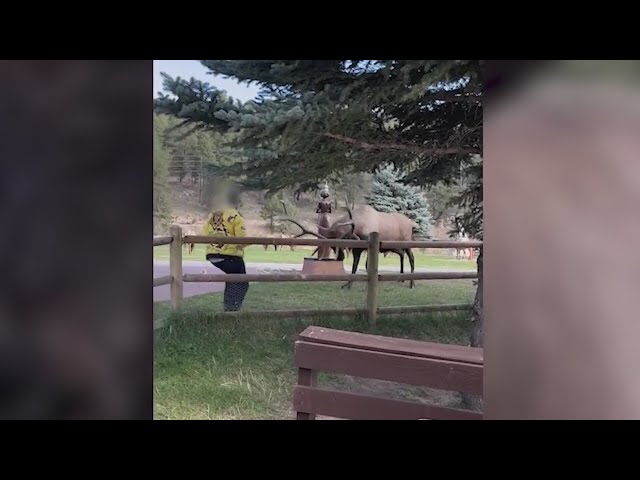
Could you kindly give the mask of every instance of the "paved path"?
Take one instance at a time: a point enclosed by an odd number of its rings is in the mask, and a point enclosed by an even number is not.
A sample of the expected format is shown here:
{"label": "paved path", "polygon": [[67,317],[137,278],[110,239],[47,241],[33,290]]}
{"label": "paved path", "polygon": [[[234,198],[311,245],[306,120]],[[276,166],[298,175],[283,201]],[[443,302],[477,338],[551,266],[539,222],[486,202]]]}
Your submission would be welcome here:
{"label": "paved path", "polygon": [[[220,282],[203,283],[199,282],[185,282],[183,285],[183,293],[184,297],[216,292],[220,292],[224,290],[224,283]],[[220,274],[225,273],[204,260],[203,262],[183,262],[183,273],[188,274]],[[170,285],[161,285],[163,286],[154,287],[153,296],[154,301],[161,301],[170,300]],[[169,275],[169,265],[168,261],[154,261],[153,272],[154,278]],[[247,273],[260,273],[257,268],[247,264]]]}
{"label": "paved path", "polygon": [[[247,273],[260,273],[300,271],[303,265],[299,264],[272,263],[246,263]],[[220,282],[203,283],[199,282],[184,283],[183,290],[184,297],[216,292],[220,292],[224,290],[224,283]],[[188,274],[219,274],[224,273],[207,261],[183,261],[183,273]],[[169,262],[166,260],[154,260],[153,267],[153,273],[154,277],[159,277],[169,275]],[[170,285],[165,285],[153,288],[153,301],[164,301],[170,299]],[[436,267],[426,268],[420,267],[415,269],[416,272],[450,271],[450,268],[442,268]],[[389,272],[399,272],[399,265],[397,266],[381,266],[379,270]],[[366,273],[364,266],[358,269],[359,272]],[[475,270],[459,270],[462,271],[470,271],[475,272]]]}

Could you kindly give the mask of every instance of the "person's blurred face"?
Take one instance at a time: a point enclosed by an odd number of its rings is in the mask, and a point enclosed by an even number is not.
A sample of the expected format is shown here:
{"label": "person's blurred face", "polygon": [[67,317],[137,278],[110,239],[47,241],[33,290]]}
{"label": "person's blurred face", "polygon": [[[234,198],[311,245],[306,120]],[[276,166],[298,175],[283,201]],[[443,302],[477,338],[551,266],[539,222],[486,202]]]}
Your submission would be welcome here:
{"label": "person's blurred face", "polygon": [[235,186],[231,185],[227,182],[219,181],[212,186],[208,200],[208,206],[211,211],[231,207],[237,207],[241,205],[240,190]]}

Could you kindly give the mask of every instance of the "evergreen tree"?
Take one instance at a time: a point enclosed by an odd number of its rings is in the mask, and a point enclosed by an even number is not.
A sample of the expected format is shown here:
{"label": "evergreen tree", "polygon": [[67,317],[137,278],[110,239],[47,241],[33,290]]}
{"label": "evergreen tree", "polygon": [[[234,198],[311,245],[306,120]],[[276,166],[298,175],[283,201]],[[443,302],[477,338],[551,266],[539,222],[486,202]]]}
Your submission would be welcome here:
{"label": "evergreen tree", "polygon": [[470,60],[252,60],[204,60],[202,64],[215,74],[260,84],[261,90],[257,100],[241,104],[208,83],[165,76],[164,87],[168,94],[156,99],[156,109],[177,116],[188,124],[211,130],[238,133],[231,145],[242,149],[242,158],[226,171],[242,179],[247,186],[273,192],[295,185],[301,191],[315,189],[320,180],[334,184],[347,173],[372,172],[379,165],[392,164],[405,174],[404,181],[425,187],[440,182],[451,182],[463,175],[470,178],[459,201],[462,209],[461,224],[469,234],[482,238],[481,168],[474,168],[473,158],[482,154],[482,118],[483,62]]}
{"label": "evergreen tree", "polygon": [[166,233],[167,228],[170,216],[170,207],[168,179],[169,175],[168,167],[169,163],[169,156],[162,143],[159,131],[163,125],[154,122],[153,143],[153,224],[154,234]]}
{"label": "evergreen tree", "polygon": [[397,212],[405,215],[418,224],[418,228],[414,232],[418,238],[428,239],[431,227],[431,217],[428,205],[419,187],[402,183],[392,168],[387,167],[377,171],[374,176],[371,194],[366,197],[367,202],[378,211],[390,213]]}
{"label": "evergreen tree", "polygon": [[452,219],[458,215],[458,209],[455,201],[460,193],[460,188],[458,184],[446,185],[442,183],[428,187],[425,193],[430,210],[432,219],[434,223],[440,223],[444,225],[452,225]]}

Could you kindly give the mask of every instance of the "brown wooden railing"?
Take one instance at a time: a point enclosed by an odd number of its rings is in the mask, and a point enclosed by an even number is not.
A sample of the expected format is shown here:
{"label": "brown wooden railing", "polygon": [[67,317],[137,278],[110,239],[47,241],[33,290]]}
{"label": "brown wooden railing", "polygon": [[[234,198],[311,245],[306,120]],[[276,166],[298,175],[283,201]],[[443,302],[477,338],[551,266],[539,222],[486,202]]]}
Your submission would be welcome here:
{"label": "brown wooden railing", "polygon": [[[373,232],[367,240],[350,240],[303,238],[239,237],[189,236],[183,237],[181,228],[175,224],[170,230],[171,235],[154,237],[154,246],[170,244],[170,276],[154,278],[154,287],[167,284],[171,285],[171,307],[177,311],[181,306],[183,298],[183,282],[289,282],[344,281],[367,282],[366,309],[348,308],[325,310],[285,310],[258,312],[250,312],[255,315],[262,313],[279,318],[313,314],[335,314],[366,313],[369,323],[375,324],[378,314],[391,314],[463,310],[472,309],[470,304],[404,306],[378,307],[378,283],[382,281],[471,279],[478,277],[476,272],[429,272],[394,274],[383,274],[378,271],[379,256],[381,249],[425,248],[480,248],[483,242],[475,241],[421,241],[399,242],[380,242],[378,232]],[[182,274],[182,244],[218,244],[259,245],[290,245],[329,246],[347,248],[362,248],[368,251],[367,274],[332,274],[328,275],[293,273],[275,274]]]}

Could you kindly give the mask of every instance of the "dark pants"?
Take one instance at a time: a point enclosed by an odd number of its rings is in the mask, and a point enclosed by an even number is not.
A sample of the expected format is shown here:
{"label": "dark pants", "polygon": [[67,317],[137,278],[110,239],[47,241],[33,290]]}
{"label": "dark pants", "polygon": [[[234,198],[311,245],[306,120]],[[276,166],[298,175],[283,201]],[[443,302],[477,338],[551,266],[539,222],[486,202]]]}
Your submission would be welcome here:
{"label": "dark pants", "polygon": [[[249,287],[249,283],[226,282],[224,293],[224,311],[238,311],[241,307]],[[212,264],[227,274],[246,274],[245,264],[242,257],[229,255],[209,254],[206,257]]]}

